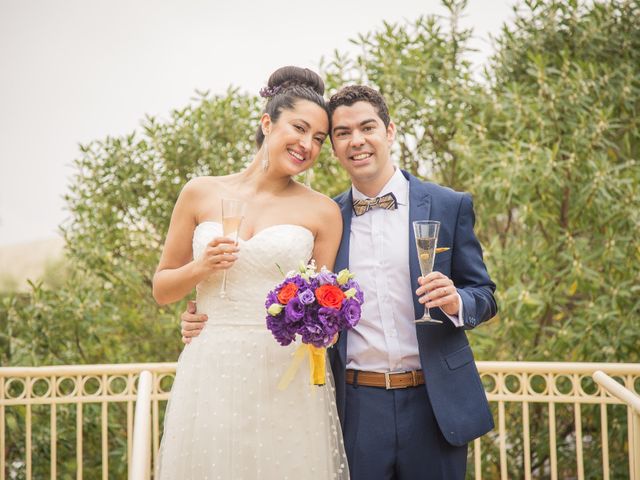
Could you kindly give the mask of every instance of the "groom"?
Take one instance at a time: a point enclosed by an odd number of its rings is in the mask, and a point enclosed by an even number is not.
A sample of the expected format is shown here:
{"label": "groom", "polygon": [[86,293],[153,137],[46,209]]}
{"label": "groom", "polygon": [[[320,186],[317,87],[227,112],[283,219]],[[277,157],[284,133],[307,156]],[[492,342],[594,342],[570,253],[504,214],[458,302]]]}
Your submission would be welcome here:
{"label": "groom", "polygon": [[[390,152],[396,131],[383,97],[370,87],[356,85],[343,88],[330,99],[331,137],[334,153],[351,177],[353,187],[336,198],[343,215],[343,235],[334,271],[349,267],[366,294],[361,321],[353,330],[342,333],[337,344],[329,351],[336,387],[337,402],[352,479],[435,479],[449,480],[465,478],[467,443],[493,429],[493,420],[465,332],[494,316],[497,309],[493,293],[495,289],[483,262],[481,247],[473,231],[474,215],[470,196],[430,183],[425,183],[393,166]],[[421,279],[412,225],[415,220],[437,220],[441,223],[437,246],[449,249],[436,255],[433,273]],[[425,304],[439,324],[415,324],[414,319],[421,318]]]}
{"label": "groom", "polygon": [[[353,330],[343,333],[329,353],[336,386],[337,405],[342,424],[351,477],[355,480],[464,479],[466,467],[467,443],[493,429],[493,420],[465,332],[494,316],[497,309],[493,293],[495,289],[483,263],[481,247],[473,231],[474,217],[472,202],[468,195],[422,181],[394,167],[390,156],[396,131],[383,98],[377,91],[365,86],[347,86],[330,98],[331,137],[334,153],[351,177],[352,188],[336,198],[343,215],[343,236],[334,271],[349,267],[366,294],[361,320]],[[436,255],[433,273],[421,279],[411,221],[436,220],[441,222],[438,245],[449,249]],[[201,318],[186,311],[182,316],[183,340],[187,342],[202,329]],[[415,324],[414,320],[422,316],[425,304],[439,324]]]}

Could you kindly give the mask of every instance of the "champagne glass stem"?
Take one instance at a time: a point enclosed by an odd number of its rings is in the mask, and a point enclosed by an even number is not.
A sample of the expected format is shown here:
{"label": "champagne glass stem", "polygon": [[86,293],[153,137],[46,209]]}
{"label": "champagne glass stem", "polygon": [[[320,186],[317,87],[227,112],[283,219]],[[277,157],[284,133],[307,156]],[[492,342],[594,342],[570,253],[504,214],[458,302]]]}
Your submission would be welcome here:
{"label": "champagne glass stem", "polygon": [[[228,298],[226,290],[227,278],[227,274],[228,270],[225,269],[223,272],[223,276],[221,285],[221,289],[219,295],[222,298]],[[236,231],[236,235],[234,241],[234,245],[236,245],[237,247],[238,241],[239,233],[240,232]],[[238,231],[240,226],[241,221],[239,224],[238,222]]]}
{"label": "champagne glass stem", "polygon": [[440,320],[436,319],[434,319],[430,316],[428,306],[427,308],[425,304],[423,316],[419,319],[414,321],[416,322],[414,323],[434,323],[439,324],[444,323]]}
{"label": "champagne glass stem", "polygon": [[228,270],[224,270],[223,272],[223,276],[221,286],[220,294],[219,294],[221,298],[226,298],[227,296],[226,291],[227,271]]}

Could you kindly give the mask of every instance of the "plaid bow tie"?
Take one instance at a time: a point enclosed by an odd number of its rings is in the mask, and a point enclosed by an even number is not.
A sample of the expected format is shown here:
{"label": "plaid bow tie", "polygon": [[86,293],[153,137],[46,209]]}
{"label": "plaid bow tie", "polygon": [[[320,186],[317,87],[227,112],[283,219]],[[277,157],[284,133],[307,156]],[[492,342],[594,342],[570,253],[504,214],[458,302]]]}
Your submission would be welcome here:
{"label": "plaid bow tie", "polygon": [[353,209],[356,216],[360,216],[374,208],[380,208],[388,210],[397,209],[397,200],[393,193],[387,193],[387,194],[371,199],[353,200]]}

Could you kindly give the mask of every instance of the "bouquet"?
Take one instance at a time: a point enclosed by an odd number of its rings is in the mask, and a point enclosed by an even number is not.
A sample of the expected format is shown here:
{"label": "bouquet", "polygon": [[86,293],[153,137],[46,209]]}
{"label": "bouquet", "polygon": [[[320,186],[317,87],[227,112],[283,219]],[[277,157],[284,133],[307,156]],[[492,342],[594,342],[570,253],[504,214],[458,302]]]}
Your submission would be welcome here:
{"label": "bouquet", "polygon": [[[352,273],[345,269],[336,274],[323,267],[318,273],[313,262],[308,265],[301,264],[299,270],[290,272],[286,275],[284,281],[268,293],[265,305],[267,311],[266,324],[276,340],[283,346],[289,345],[299,334],[310,355],[312,383],[318,385],[324,384],[325,372],[325,349],[334,343],[339,332],[351,328],[357,324],[361,316],[361,306],[364,300],[364,296]],[[300,348],[296,355],[300,361],[305,352]]]}

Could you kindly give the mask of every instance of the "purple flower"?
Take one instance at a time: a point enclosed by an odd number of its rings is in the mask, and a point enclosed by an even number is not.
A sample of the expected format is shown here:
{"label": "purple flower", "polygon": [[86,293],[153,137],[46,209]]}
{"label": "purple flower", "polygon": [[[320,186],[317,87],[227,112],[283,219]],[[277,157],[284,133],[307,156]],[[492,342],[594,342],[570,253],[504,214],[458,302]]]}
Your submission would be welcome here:
{"label": "purple flower", "polygon": [[348,299],[343,302],[341,310],[342,315],[347,325],[344,326],[348,328],[355,326],[361,318],[361,310],[360,303],[356,300],[352,299]]}
{"label": "purple flower", "polygon": [[318,283],[318,285],[333,284],[335,284],[335,280],[336,276],[333,273],[325,271],[320,271],[317,275],[315,279]]}
{"label": "purple flower", "polygon": [[364,296],[363,292],[357,282],[352,279],[349,279],[345,284],[343,289],[348,290],[352,288],[355,288],[356,292],[355,297],[361,305],[364,301]]}
{"label": "purple flower", "polygon": [[268,309],[271,305],[275,303],[279,303],[277,296],[276,290],[270,291],[267,296],[265,303],[265,308],[267,308]]}
{"label": "purple flower", "polygon": [[332,338],[341,328],[342,319],[340,311],[330,308],[321,307],[318,311],[317,317],[325,332]]}
{"label": "purple flower", "polygon": [[299,290],[303,290],[309,288],[309,283],[298,274],[292,277],[288,278],[285,282],[286,283],[292,283],[298,286]]}
{"label": "purple flower", "polygon": [[315,304],[309,305],[305,308],[305,314],[303,319],[303,323],[306,324],[316,324],[318,323],[317,319],[318,305],[314,303]]}
{"label": "purple flower", "polygon": [[311,344],[317,347],[321,347],[326,346],[330,343],[332,336],[327,335],[327,334],[320,325],[306,324],[298,331],[301,335],[303,343]]}
{"label": "purple flower", "polygon": [[305,311],[304,305],[298,297],[293,297],[288,303],[285,308],[285,323],[291,323],[300,321],[304,317]]}
{"label": "purple flower", "polygon": [[285,346],[289,345],[295,338],[296,332],[297,331],[287,328],[287,325],[281,318],[268,315],[266,319],[267,328],[271,331],[274,337],[280,345]]}
{"label": "purple flower", "polygon": [[298,294],[298,296],[299,300],[305,305],[309,305],[313,303],[315,300],[315,295],[314,295],[312,290],[310,289],[306,289],[302,291]]}

